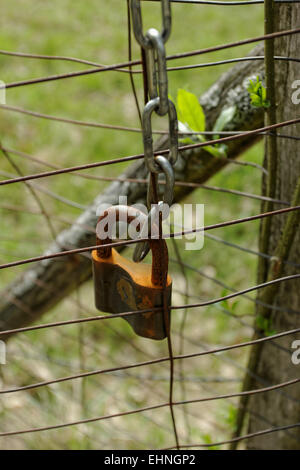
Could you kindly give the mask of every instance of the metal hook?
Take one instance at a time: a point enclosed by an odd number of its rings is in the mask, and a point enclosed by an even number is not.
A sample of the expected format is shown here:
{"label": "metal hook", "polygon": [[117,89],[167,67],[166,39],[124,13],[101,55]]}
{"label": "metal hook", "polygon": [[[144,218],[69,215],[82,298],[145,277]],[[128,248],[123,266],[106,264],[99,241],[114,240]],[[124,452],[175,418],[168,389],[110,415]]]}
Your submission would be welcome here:
{"label": "metal hook", "polygon": [[[163,198],[158,204],[153,206],[149,212],[147,220],[141,229],[139,234],[139,238],[143,238],[148,236],[151,231],[151,221],[155,220],[156,214],[164,203],[170,207],[172,203],[174,194],[174,186],[175,182],[174,171],[172,166],[166,157],[162,156],[156,156],[155,159],[165,176],[165,188]],[[150,250],[149,242],[144,242],[136,245],[133,256],[133,260],[136,262],[140,262],[146,257]],[[148,188],[147,200],[149,209],[152,204],[153,200],[152,192],[148,189],[152,186],[151,185]]]}

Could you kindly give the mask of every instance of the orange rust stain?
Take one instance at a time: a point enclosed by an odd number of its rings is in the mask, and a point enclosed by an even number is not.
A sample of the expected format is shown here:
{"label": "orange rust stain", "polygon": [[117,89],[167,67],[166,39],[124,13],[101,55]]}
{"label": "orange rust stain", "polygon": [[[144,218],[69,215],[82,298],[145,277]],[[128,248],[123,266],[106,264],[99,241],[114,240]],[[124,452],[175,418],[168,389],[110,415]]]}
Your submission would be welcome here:
{"label": "orange rust stain", "polygon": [[[161,287],[154,285],[151,280],[151,274],[152,270],[150,264],[142,263],[136,263],[120,255],[116,250],[112,248],[112,252],[110,257],[106,258],[100,258],[97,254],[97,250],[92,250],[92,257],[94,261],[98,262],[111,264],[119,266],[129,273],[133,281],[137,284],[154,289],[161,289]],[[167,286],[169,286],[172,281],[170,276],[168,274],[167,281]]]}

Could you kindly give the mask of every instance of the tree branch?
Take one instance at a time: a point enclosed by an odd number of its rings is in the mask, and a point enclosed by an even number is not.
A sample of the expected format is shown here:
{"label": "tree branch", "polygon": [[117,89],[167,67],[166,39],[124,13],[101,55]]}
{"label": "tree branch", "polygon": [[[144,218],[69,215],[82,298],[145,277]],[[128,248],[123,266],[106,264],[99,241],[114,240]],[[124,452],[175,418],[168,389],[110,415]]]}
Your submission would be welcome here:
{"label": "tree branch", "polygon": [[[19,328],[35,321],[72,291],[91,277],[91,262],[89,256],[76,255],[42,261],[34,264],[3,291],[0,298],[0,330]],[[260,108],[252,108],[247,90],[247,80],[258,75],[263,79],[263,63],[251,61],[240,63],[222,75],[220,79],[201,97],[200,101],[205,111],[208,130],[212,128],[222,109],[234,105],[236,106],[236,112],[232,120],[224,130],[230,131],[251,130],[263,126],[263,112]],[[117,204],[120,196],[127,196],[128,204],[146,201],[146,186],[141,184],[116,181],[100,194],[96,198],[90,206],[74,223],[71,228],[60,233],[55,242],[47,249],[47,255],[72,248],[88,246],[95,243],[94,228],[96,224],[96,209],[101,203]],[[214,157],[203,148],[180,152],[176,169],[176,179],[182,181],[203,183],[229,163],[227,159]],[[232,159],[236,158],[250,146],[254,144],[259,137],[249,136],[228,143],[228,158]],[[137,162],[130,166],[121,176],[128,178],[144,178],[148,175],[143,162]],[[181,201],[194,188],[186,187],[177,187],[175,193],[175,201]],[[157,143],[156,149],[162,149],[167,147],[167,137],[163,136]],[[261,45],[250,51],[250,55],[261,55],[263,50]]]}

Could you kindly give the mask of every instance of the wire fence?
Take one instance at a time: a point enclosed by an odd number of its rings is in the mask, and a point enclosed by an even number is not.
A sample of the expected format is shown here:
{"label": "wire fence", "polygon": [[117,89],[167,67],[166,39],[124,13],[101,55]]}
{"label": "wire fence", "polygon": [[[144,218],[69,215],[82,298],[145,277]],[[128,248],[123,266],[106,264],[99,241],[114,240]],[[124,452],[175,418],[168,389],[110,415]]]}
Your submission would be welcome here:
{"label": "wire fence", "polygon": [[[165,422],[157,422],[156,426],[166,426],[167,432],[173,433],[175,445],[167,449],[198,448],[214,448],[250,439],[256,436],[284,431],[288,432],[300,426],[300,422],[280,427],[266,421],[266,429],[215,442],[181,442],[176,412],[179,407],[185,408],[184,417],[185,426],[189,427],[190,412],[185,405],[222,400],[271,392],[284,393],[287,400],[300,402],[289,394],[289,387],[300,382],[298,378],[275,384],[266,383],[264,378],[224,357],[219,353],[246,348],[264,343],[270,343],[276,348],[285,349],[274,340],[300,333],[300,327],[234,344],[203,349],[196,340],[196,352],[184,354],[182,346],[178,355],[173,352],[173,339],[178,335],[181,342],[185,340],[194,343],[192,339],[184,335],[186,316],[178,332],[168,334],[168,355],[150,358],[139,362],[131,361],[124,365],[117,363],[114,367],[96,369],[0,390],[0,396],[50,387],[55,384],[73,381],[110,374],[117,378],[126,375],[142,382],[160,383],[165,380],[169,385],[169,400],[160,399],[148,406],[137,406],[132,409],[45,426],[23,428],[18,424],[16,429],[0,432],[1,438],[61,429],[140,414],[154,420],[153,410],[168,408],[171,416],[172,428]],[[99,181],[121,182],[144,186],[147,180],[143,178],[85,175],[85,170],[143,160],[144,153],[66,167],[62,168],[57,165],[1,144],[1,151],[12,164],[16,174],[1,173],[0,187],[20,183],[28,187],[39,206],[38,210],[28,210],[33,214],[38,214],[44,218],[53,239],[58,236],[51,222],[56,219],[69,226],[79,226],[91,234],[95,234],[95,227],[50,213],[37,194],[42,189],[51,197],[80,210],[86,207],[37,185],[32,181],[70,173],[74,177]],[[238,291],[204,272],[185,263],[177,252],[176,259],[169,260],[177,264],[187,280],[186,271],[191,271],[229,290],[229,294],[203,301],[188,292],[188,280],[184,291],[179,294],[187,300],[184,304],[170,306],[173,316],[178,311],[190,312],[194,309],[212,305],[241,325],[253,331],[259,330],[253,323],[245,320],[248,315],[237,315],[227,308],[226,301],[243,296],[257,305],[277,311],[288,312],[296,318],[300,314],[300,310],[283,307],[249,297],[249,293],[291,281],[300,278],[300,274],[279,277]],[[215,377],[189,377],[183,373],[182,363],[203,356],[214,357],[233,362],[234,366],[255,377],[261,388],[187,399],[186,383],[240,383],[241,378]],[[23,59],[71,62],[88,65],[89,69],[6,83],[6,90],[53,81],[64,80],[104,72],[117,72],[129,74],[134,95],[138,108],[138,101],[133,80],[136,75],[143,74],[143,70],[134,67],[143,65],[143,60],[132,60],[130,14],[128,20],[128,31],[129,59],[116,64],[108,65],[68,56],[55,56],[0,50],[0,55],[10,56]],[[176,237],[229,227],[299,212],[300,205],[269,196],[188,181],[175,181],[175,186],[192,189],[201,188],[206,191],[227,193],[241,198],[257,200],[266,203],[288,206],[275,210],[269,205],[270,210],[245,217],[172,233],[171,238],[176,247]],[[219,144],[227,143],[250,137],[263,136],[267,138],[299,139],[299,136],[277,133],[277,129],[288,128],[300,122],[299,118],[281,122],[269,123],[263,127],[247,131],[242,130],[218,132],[218,138],[214,138],[215,131],[189,132],[193,135],[214,136],[211,140],[180,146],[179,151],[184,152]],[[4,340],[13,334],[53,329],[63,334],[63,327],[102,321],[109,329],[111,320],[136,315],[136,310],[118,314],[94,315],[92,310],[78,300],[73,301],[78,308],[78,317],[65,320],[12,328],[1,328],[0,339]],[[46,114],[15,106],[1,104],[0,109],[6,112],[28,115],[35,118],[61,122],[72,125],[128,132],[141,133],[140,128],[77,120]],[[268,42],[300,33],[300,28],[277,32],[273,32],[244,40],[167,56],[167,61],[186,58],[263,41]],[[64,246],[60,249],[59,242],[56,251],[37,256],[23,257],[15,254],[17,260],[0,264],[1,270],[29,264],[79,255],[88,257],[97,245],[74,248]],[[196,64],[168,67],[168,71],[189,70],[247,61],[266,61],[265,55],[260,55]],[[208,233],[207,237],[212,241],[271,262],[274,258],[271,254],[235,244]],[[265,3],[260,0],[230,2],[187,0],[170,0],[174,3],[192,4],[233,7]],[[25,174],[21,173],[17,164],[13,164],[10,154],[51,169],[39,173]],[[224,163],[242,165],[269,176],[269,170],[255,163],[224,158]],[[19,298],[4,291],[3,296],[8,295],[12,303],[31,316],[31,309]],[[145,242],[147,237],[137,240],[128,240],[109,243],[105,247],[123,247]],[[147,368],[156,364],[170,365],[169,375],[156,373],[154,369],[147,374]],[[174,400],[173,394],[176,383],[182,383],[182,400]],[[273,61],[300,62],[299,57],[273,56]],[[0,208],[16,212],[25,210],[2,201]],[[300,263],[296,260],[283,259],[281,263],[299,269]],[[42,289],[51,290],[50,286],[36,278],[36,283]],[[297,4],[295,0],[275,0],[275,3]],[[168,149],[154,151],[155,156],[169,154]],[[180,363],[179,373],[175,374],[174,363]],[[130,345],[136,352],[146,353],[137,346]],[[156,309],[152,309],[139,310],[140,315]],[[166,131],[156,130],[156,134],[165,136]],[[88,428],[81,432],[89,439]],[[80,342],[85,340],[82,330]],[[83,390],[83,401],[87,399]],[[83,310],[88,316],[80,315]],[[133,369],[135,375],[128,375]],[[138,374],[135,369],[144,371]],[[67,369],[72,367],[66,362]],[[84,362],[81,368],[86,369]],[[139,440],[136,434],[133,439]]]}

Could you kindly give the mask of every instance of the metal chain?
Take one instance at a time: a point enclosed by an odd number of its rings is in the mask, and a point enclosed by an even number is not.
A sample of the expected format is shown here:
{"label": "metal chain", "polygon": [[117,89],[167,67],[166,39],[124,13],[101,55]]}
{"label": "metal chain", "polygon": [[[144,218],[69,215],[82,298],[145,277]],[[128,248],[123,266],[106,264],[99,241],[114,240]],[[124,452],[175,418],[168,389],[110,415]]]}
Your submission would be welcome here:
{"label": "metal chain", "polygon": [[[144,147],[145,162],[150,174],[147,198],[151,208],[147,220],[139,232],[143,235],[146,231],[149,236],[152,227],[153,217],[158,218],[160,249],[163,249],[162,228],[163,212],[159,210],[164,205],[170,206],[173,200],[174,180],[174,173],[173,166],[176,162],[178,151],[178,124],[175,106],[168,98],[168,86],[165,44],[171,32],[171,13],[170,0],[161,0],[163,29],[161,33],[151,27],[144,37],[143,32],[140,0],[131,0],[131,7],[135,37],[142,48],[145,59],[146,77],[148,92],[150,99],[145,105],[142,117],[142,127]],[[173,349],[170,331],[170,311],[167,290],[167,276],[164,276],[163,285],[163,315],[167,337],[170,366],[169,404],[176,446],[179,450],[179,442],[173,404],[174,362]],[[154,157],[151,117],[154,110],[160,117],[168,114],[169,122],[169,157],[159,156]],[[157,192],[158,174],[164,172],[166,182],[163,201],[158,201]],[[135,251],[134,258],[139,261],[146,256],[149,245],[144,243],[142,248],[137,242],[136,249],[141,251]],[[149,224],[149,217],[152,222]]]}
{"label": "metal chain", "polygon": [[[145,161],[149,171],[156,173],[160,173],[161,171],[160,167],[155,161],[153,149],[153,143],[151,119],[153,111],[160,115],[160,104],[162,103],[162,99],[158,96],[148,102],[144,108],[142,119],[142,126],[144,147]],[[169,119],[169,148],[170,148],[168,160],[173,165],[176,163],[178,154],[178,125],[176,108],[172,101],[167,99],[167,103],[168,107],[167,111]]]}
{"label": "metal chain", "polygon": [[150,172],[160,173],[161,169],[154,159],[152,134],[151,115],[154,110],[160,117],[168,114],[169,120],[169,127],[170,149],[169,160],[173,166],[176,162],[178,151],[178,125],[176,109],[174,104],[168,99],[168,85],[165,44],[171,32],[171,15],[170,0],[161,0],[163,29],[162,33],[151,27],[144,36],[142,28],[142,20],[140,0],[131,0],[132,23],[135,36],[138,42],[145,51],[146,61],[146,68],[150,99],[144,109],[142,126],[145,151],[146,164]]}
{"label": "metal chain", "polygon": [[[145,56],[146,75],[149,95],[149,99],[144,108],[142,116],[142,127],[145,161],[146,166],[153,177],[149,180],[147,201],[149,210],[151,205],[158,202],[154,200],[153,194],[157,192],[157,188],[152,186],[157,184],[157,177],[159,173],[164,173],[166,177],[166,182],[165,193],[163,197],[163,202],[171,205],[173,198],[174,173],[173,166],[176,162],[178,154],[178,125],[177,114],[175,106],[168,96],[168,83],[165,44],[170,35],[172,22],[171,13],[170,0],[161,0],[162,14],[162,33],[151,27],[144,35],[143,30],[141,8],[140,0],[131,0],[132,21],[134,34],[137,41],[143,49]],[[169,125],[169,153],[168,158],[160,156],[154,158],[153,145],[153,139],[151,118],[153,111],[160,116],[168,115]],[[149,244],[146,242],[142,244],[137,244],[133,257],[134,261],[139,262],[146,256],[149,251]],[[149,233],[151,226],[151,222],[149,225],[149,218],[154,212],[150,210],[147,224]],[[145,226],[141,230],[145,237]]]}

